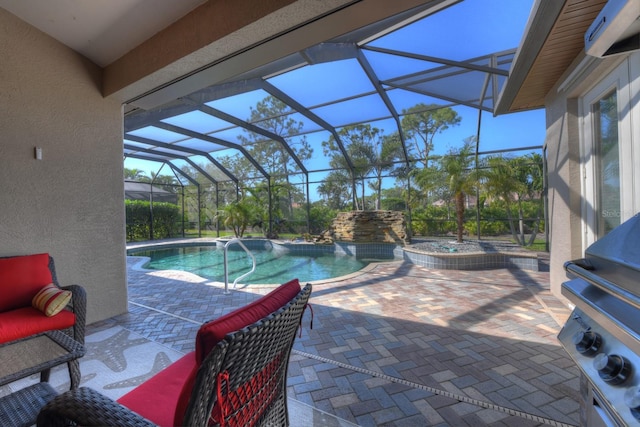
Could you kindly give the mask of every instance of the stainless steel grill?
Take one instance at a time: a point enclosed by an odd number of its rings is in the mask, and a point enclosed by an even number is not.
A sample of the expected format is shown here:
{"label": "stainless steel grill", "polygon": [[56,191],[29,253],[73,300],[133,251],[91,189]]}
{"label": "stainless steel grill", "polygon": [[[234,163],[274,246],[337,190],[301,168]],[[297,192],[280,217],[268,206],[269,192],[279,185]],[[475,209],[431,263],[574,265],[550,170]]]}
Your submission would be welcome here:
{"label": "stainless steel grill", "polygon": [[562,284],[562,294],[575,304],[575,308],[558,336],[562,345],[582,371],[581,392],[583,400],[582,424],[589,426],[618,426],[640,425],[640,216],[634,216],[586,249],[584,258],[567,262],[565,266],[569,280]]}

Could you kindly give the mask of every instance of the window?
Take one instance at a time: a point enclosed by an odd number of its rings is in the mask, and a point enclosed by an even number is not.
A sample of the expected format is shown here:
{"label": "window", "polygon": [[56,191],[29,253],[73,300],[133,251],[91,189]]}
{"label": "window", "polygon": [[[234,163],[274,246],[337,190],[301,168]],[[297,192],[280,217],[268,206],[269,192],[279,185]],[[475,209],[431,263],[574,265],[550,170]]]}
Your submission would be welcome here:
{"label": "window", "polygon": [[621,189],[620,174],[620,154],[618,134],[618,114],[617,91],[614,90],[593,104],[593,149],[595,157],[595,167],[596,203],[595,208],[597,213],[596,220],[596,235],[599,239],[621,223],[621,202],[620,193]]}
{"label": "window", "polygon": [[639,137],[638,131],[632,128],[632,115],[638,115],[638,80],[639,69],[638,54],[634,54],[624,61],[613,71],[582,97],[580,105],[582,122],[581,131],[581,162],[583,181],[581,190],[582,198],[582,219],[584,227],[583,249],[638,212],[640,205],[640,188],[635,183],[640,176],[640,150],[634,149],[633,139]]}

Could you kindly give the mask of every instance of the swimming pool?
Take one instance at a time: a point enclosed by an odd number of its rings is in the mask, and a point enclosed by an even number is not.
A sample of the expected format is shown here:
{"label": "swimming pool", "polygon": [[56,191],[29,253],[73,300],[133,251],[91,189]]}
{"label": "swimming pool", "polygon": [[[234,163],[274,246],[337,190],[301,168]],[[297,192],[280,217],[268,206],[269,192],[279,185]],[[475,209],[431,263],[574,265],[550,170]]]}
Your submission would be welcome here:
{"label": "swimming pool", "polygon": [[[276,248],[250,248],[256,259],[256,271],[240,281],[244,284],[277,284],[284,283],[293,278],[297,278],[302,282],[322,280],[346,275],[361,270],[373,260],[358,259],[354,256],[332,253],[300,254]],[[145,268],[157,270],[180,270],[189,272],[210,280],[224,282],[224,250],[220,247],[212,246],[190,246],[129,250],[127,255],[149,257],[150,261],[146,264]],[[238,247],[229,247],[228,252],[228,271],[229,283],[233,283],[236,278],[250,270],[252,265],[250,257]]]}

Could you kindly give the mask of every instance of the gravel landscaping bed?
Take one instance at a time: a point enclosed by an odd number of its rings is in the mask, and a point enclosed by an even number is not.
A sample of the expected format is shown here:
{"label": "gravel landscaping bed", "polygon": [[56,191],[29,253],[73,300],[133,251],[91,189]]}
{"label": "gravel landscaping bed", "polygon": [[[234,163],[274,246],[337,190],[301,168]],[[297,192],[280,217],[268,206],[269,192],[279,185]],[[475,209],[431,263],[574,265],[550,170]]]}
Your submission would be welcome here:
{"label": "gravel landscaping bed", "polygon": [[418,239],[412,239],[412,244],[408,247],[418,250],[435,253],[473,253],[482,252],[486,253],[509,252],[522,252],[526,250],[521,247],[513,243],[502,241],[487,241],[465,240],[460,244],[454,239],[450,238],[436,239]]}

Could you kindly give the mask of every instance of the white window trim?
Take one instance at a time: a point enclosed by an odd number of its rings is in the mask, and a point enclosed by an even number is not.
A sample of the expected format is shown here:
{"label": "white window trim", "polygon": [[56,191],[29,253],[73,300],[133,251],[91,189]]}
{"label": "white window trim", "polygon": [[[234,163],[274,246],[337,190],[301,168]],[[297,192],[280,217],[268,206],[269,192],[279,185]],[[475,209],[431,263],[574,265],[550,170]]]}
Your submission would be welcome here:
{"label": "white window trim", "polygon": [[[580,161],[582,178],[581,182],[583,238],[583,251],[597,239],[597,213],[594,207],[597,203],[595,175],[596,171],[596,164],[592,155],[594,142],[592,105],[612,90],[616,90],[619,117],[618,132],[620,147],[621,207],[621,222],[625,221],[640,211],[640,183],[635,183],[640,177],[640,149],[634,149],[634,141],[640,141],[640,130],[634,129],[632,125],[636,123],[636,128],[640,126],[640,100],[640,53],[635,53],[629,57],[582,96],[579,104],[580,124]],[[634,107],[630,106],[633,101]]]}

